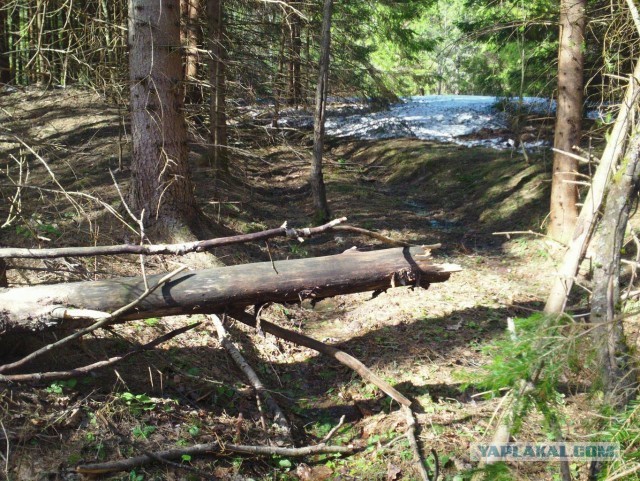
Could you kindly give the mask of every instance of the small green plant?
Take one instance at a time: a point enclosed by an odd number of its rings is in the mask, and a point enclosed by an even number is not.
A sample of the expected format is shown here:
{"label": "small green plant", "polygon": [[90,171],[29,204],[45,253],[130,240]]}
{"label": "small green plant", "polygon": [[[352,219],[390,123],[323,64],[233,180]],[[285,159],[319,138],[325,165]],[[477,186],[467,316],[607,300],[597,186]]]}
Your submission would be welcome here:
{"label": "small green plant", "polygon": [[43,220],[39,214],[35,214],[23,225],[16,225],[16,232],[17,234],[26,238],[42,237],[46,236],[56,238],[61,236],[62,234],[57,225]]}
{"label": "small green plant", "polygon": [[332,421],[328,420],[322,420],[315,423],[311,426],[311,431],[313,435],[319,438],[323,438],[325,436],[330,432],[333,427]]}
{"label": "small green plant", "polygon": [[70,465],[74,465],[78,463],[82,460],[82,456],[81,455],[77,453],[72,453],[74,454],[70,454],[67,459],[67,463]]}
{"label": "small green plant", "polygon": [[135,470],[132,470],[129,474],[129,481],[143,481],[144,479],[144,475],[140,474],[137,474]]}
{"label": "small green plant", "polygon": [[146,439],[153,433],[158,429],[154,426],[146,425],[141,425],[133,428],[132,433],[135,438]]}
{"label": "small green plant", "polygon": [[[598,434],[598,442],[604,442],[619,443],[621,456],[613,462],[604,465],[598,476],[597,480],[603,480],[614,478],[622,472],[635,473],[640,472],[640,401],[636,400],[629,403],[626,409],[622,411],[614,410],[607,406],[603,409],[603,413],[610,421],[603,431]],[[622,479],[636,480],[640,477],[632,475]]]}
{"label": "small green plant", "polygon": [[63,394],[64,388],[73,389],[77,384],[77,379],[71,378],[72,379],[57,381],[53,382],[46,390],[48,392],[54,394]]}
{"label": "small green plant", "polygon": [[188,433],[193,437],[195,437],[199,435],[200,433],[200,427],[199,427],[196,425],[190,425],[188,429]]}
{"label": "small green plant", "polygon": [[102,460],[106,459],[107,456],[106,449],[103,443],[99,443],[95,446],[96,456],[98,460]]}
{"label": "small green plant", "polygon": [[144,320],[144,323],[148,326],[153,327],[157,325],[160,322],[158,318],[148,318]]}
{"label": "small green plant", "polygon": [[300,244],[298,243],[291,242],[289,245],[290,249],[292,255],[302,257],[306,257],[308,256],[308,252],[306,249],[302,248]]}
{"label": "small green plant", "polygon": [[118,398],[128,406],[129,406],[131,411],[133,415],[138,415],[145,411],[150,411],[156,408],[158,402],[145,394],[135,394],[128,392],[123,392],[125,393],[118,394]]}

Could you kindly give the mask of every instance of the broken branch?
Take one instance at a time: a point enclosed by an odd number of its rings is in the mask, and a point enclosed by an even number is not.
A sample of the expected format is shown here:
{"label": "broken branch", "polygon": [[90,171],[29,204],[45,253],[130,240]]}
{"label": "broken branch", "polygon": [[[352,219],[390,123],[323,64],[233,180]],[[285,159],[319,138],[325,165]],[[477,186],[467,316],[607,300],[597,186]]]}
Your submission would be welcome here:
{"label": "broken branch", "polygon": [[341,454],[345,455],[352,454],[361,449],[359,446],[329,446],[322,444],[297,448],[228,444],[213,443],[209,444],[201,444],[181,449],[166,450],[153,453],[153,457],[147,454],[117,461],[81,465],[75,468],[76,473],[92,475],[123,471],[128,471],[137,467],[149,464],[157,458],[168,459],[181,459],[183,455],[223,454],[227,452],[265,456],[301,457],[316,454]]}
{"label": "broken branch", "polygon": [[[411,406],[411,401],[389,384],[375,374],[357,359],[343,351],[304,335],[281,327],[267,321],[261,320],[260,325],[263,331],[298,345],[304,346],[334,358],[339,362],[357,372],[361,377],[375,385],[382,391],[403,406]],[[230,316],[239,321],[252,327],[256,327],[256,321],[254,317],[243,311],[235,311],[229,313]]]}
{"label": "broken branch", "polygon": [[9,375],[0,375],[0,382],[28,382],[43,381],[67,379],[88,374],[90,372],[103,368],[112,366],[135,354],[150,350],[167,341],[200,325],[202,323],[194,323],[174,330],[146,344],[137,346],[129,352],[121,356],[117,356],[81,367],[66,371]]}
{"label": "broken branch", "polygon": [[262,397],[274,416],[274,422],[282,434],[286,437],[288,441],[291,441],[291,429],[285,416],[280,407],[266,389],[254,370],[246,361],[238,349],[231,340],[220,319],[217,315],[208,315],[208,319],[212,321],[216,329],[220,343],[229,354],[235,363],[243,372],[255,390],[258,397]]}

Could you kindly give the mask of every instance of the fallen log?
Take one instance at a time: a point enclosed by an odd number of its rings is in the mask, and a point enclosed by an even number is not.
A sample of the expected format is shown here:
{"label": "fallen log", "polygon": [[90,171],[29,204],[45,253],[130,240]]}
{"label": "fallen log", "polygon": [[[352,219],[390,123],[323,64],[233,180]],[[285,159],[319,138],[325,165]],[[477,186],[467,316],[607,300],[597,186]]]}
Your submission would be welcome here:
{"label": "fallen log", "polygon": [[[235,309],[268,302],[296,302],[306,298],[321,299],[341,294],[383,290],[400,285],[413,285],[427,288],[429,284],[448,280],[451,273],[461,270],[459,266],[448,264],[434,265],[427,248],[413,247],[364,252],[350,250],[338,255],[305,259],[256,263],[181,273],[145,298],[119,319],[123,321],[173,315],[221,313],[228,309]],[[62,316],[53,316],[53,312],[72,307],[83,310],[111,312],[137,299],[147,289],[143,277],[134,277],[6,289],[0,289],[0,334],[17,330],[37,331],[64,326],[74,327],[73,323]],[[164,276],[156,275],[147,277],[147,285],[152,285]]]}

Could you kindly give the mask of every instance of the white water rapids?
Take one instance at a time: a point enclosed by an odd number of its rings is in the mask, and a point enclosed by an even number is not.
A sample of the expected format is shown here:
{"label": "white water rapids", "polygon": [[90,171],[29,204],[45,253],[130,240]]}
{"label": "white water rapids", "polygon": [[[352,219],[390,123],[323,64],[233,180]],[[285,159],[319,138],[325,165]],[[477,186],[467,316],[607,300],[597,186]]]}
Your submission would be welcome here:
{"label": "white water rapids", "polygon": [[[408,97],[384,110],[371,112],[364,108],[347,110],[347,114],[329,109],[326,124],[326,133],[331,136],[365,139],[414,138],[444,142],[450,142],[470,147],[481,146],[501,149],[515,147],[518,143],[509,131],[507,115],[495,106],[502,99],[491,96],[459,95],[430,95]],[[523,113],[534,113],[546,116],[554,115],[555,102],[543,98],[525,97],[521,106]],[[281,125],[293,127],[312,127],[313,121],[309,113],[288,111],[283,113]],[[534,140],[524,143],[527,148],[545,146],[545,140]],[[512,106],[517,105],[518,99],[513,99]]]}

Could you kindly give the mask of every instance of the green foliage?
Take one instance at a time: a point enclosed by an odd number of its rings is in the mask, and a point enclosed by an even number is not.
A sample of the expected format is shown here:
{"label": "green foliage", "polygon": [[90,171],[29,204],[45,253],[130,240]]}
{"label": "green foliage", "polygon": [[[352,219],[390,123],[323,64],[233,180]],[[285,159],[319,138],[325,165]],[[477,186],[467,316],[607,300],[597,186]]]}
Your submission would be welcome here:
{"label": "green foliage", "polygon": [[133,428],[132,433],[135,438],[148,439],[149,436],[158,429],[154,426],[145,425],[141,425]]}
{"label": "green foliage", "polygon": [[509,468],[505,463],[499,462],[498,463],[487,465],[481,470],[482,474],[482,479],[486,481],[511,481],[513,478],[513,474]]}
{"label": "green foliage", "polygon": [[145,394],[134,394],[129,392],[125,392],[118,395],[118,399],[126,404],[134,415],[138,415],[145,411],[150,411],[156,408],[157,402]]}
{"label": "green foliage", "polygon": [[129,481],[143,481],[144,479],[144,475],[141,474],[137,474],[135,470],[132,470],[129,474]]}
{"label": "green foliage", "polygon": [[46,390],[48,392],[54,394],[62,394],[65,388],[69,389],[73,389],[77,384],[77,379],[71,378],[72,379],[57,381],[53,382]]}
{"label": "green foliage", "polygon": [[514,429],[518,429],[523,418],[534,407],[540,411],[549,425],[557,425],[558,419],[557,407],[563,403],[563,395],[557,390],[560,376],[569,375],[571,370],[577,371],[584,366],[583,353],[577,343],[566,317],[549,316],[542,314],[535,314],[527,318],[515,319],[515,334],[508,333],[484,348],[484,352],[492,357],[490,363],[483,368],[483,372],[479,377],[475,374],[472,382],[468,375],[465,388],[472,384],[496,396],[505,389],[518,394],[520,398],[513,400],[518,404],[513,421]]}
{"label": "green foliage", "polygon": [[[527,95],[550,95],[555,85],[553,81],[555,60],[557,53],[557,30],[553,24],[557,15],[557,5],[547,0],[531,3],[521,1],[491,2],[484,0],[438,0],[424,3],[421,10],[407,9],[400,29],[388,34],[373,32],[366,43],[375,47],[370,55],[374,66],[384,75],[386,87],[401,95],[432,94],[480,94],[518,96]],[[383,15],[389,14],[382,1],[377,10]]]}
{"label": "green foliage", "polygon": [[26,238],[50,238],[55,239],[61,236],[62,234],[56,223],[43,220],[41,215],[36,213],[31,216],[24,224],[15,226],[16,234]]}
{"label": "green foliage", "polygon": [[200,433],[200,427],[196,425],[190,425],[188,429],[188,433],[193,437],[195,437],[199,435]]}
{"label": "green foliage", "polygon": [[622,479],[629,480],[636,480],[640,479],[640,448],[640,401],[636,400],[630,403],[624,411],[612,412],[604,413],[610,417],[609,425],[603,431],[598,434],[598,442],[607,442],[620,443],[621,451],[622,456],[618,459],[603,468],[598,477],[599,480],[603,480],[608,479],[618,474],[622,471],[629,471],[629,475]]}

